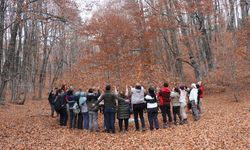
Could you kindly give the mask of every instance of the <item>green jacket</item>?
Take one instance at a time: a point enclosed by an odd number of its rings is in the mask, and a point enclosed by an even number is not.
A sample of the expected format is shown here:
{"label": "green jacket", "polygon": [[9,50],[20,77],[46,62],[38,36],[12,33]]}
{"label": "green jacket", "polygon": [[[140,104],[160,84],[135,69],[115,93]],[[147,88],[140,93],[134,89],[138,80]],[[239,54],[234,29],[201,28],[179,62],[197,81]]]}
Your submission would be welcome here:
{"label": "green jacket", "polygon": [[124,101],[126,100],[122,98],[113,93],[110,92],[112,91],[106,91],[99,99],[97,103],[98,105],[103,99],[104,101],[104,107],[109,107],[116,108],[116,99],[119,101]]}

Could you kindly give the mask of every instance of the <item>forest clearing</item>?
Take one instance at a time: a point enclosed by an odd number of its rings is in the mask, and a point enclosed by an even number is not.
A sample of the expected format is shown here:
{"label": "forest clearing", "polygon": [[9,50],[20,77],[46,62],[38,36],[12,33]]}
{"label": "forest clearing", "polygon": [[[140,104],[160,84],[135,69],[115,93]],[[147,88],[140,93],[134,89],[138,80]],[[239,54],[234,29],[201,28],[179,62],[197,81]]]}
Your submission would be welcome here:
{"label": "forest clearing", "polygon": [[[205,111],[201,119],[197,122],[193,122],[191,119],[189,124],[166,129],[160,129],[156,131],[135,132],[133,123],[130,123],[129,128],[129,132],[125,133],[108,134],[103,132],[97,133],[91,133],[80,129],[72,130],[67,128],[63,128],[58,125],[57,118],[50,118],[50,108],[46,100],[40,101],[34,101],[30,100],[22,106],[10,104],[4,107],[0,106],[0,125],[1,130],[0,137],[0,145],[1,149],[86,149],[165,149],[185,149],[190,150],[197,149],[218,149],[245,150],[249,149],[249,141],[250,135],[249,130],[250,112],[249,94],[248,89],[239,103],[235,102],[231,93],[232,92],[220,93],[207,96],[204,102]],[[99,115],[100,120],[102,120],[103,115]],[[191,113],[188,113],[188,117],[191,118]],[[101,128],[103,123],[104,122],[100,121]]]}

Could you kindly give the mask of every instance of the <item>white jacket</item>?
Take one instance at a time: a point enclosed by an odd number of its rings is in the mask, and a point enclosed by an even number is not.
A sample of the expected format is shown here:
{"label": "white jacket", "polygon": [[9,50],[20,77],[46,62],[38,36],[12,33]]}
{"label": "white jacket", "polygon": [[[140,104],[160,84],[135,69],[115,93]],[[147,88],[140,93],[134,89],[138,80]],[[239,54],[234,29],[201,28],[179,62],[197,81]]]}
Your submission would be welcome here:
{"label": "white jacket", "polygon": [[189,98],[190,101],[195,101],[196,105],[197,103],[198,93],[198,89],[197,88],[193,88],[190,93]]}
{"label": "white jacket", "polygon": [[131,98],[131,102],[132,104],[136,104],[145,103],[144,98],[144,89],[142,86],[141,89],[137,89],[133,88],[131,90],[132,94]]}

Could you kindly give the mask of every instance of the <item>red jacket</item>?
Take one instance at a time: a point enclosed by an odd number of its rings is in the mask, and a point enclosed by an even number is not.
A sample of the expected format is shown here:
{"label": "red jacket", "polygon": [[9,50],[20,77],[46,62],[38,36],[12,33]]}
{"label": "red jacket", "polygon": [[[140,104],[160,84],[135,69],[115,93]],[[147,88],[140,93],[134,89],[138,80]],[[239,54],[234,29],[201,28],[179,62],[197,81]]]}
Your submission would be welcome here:
{"label": "red jacket", "polygon": [[169,88],[167,87],[165,87],[161,89],[158,94],[160,105],[159,103],[160,106],[165,105],[170,105],[171,99],[170,98],[170,94],[171,92]]}
{"label": "red jacket", "polygon": [[200,86],[201,94],[200,93],[199,98],[203,98],[204,91],[204,87],[202,85]]}

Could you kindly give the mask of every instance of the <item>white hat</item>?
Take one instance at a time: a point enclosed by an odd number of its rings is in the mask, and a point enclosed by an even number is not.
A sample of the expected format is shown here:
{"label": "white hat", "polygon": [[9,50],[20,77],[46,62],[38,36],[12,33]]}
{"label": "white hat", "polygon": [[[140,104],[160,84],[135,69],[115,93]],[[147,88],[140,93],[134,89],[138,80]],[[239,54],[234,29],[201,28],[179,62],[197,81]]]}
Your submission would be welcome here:
{"label": "white hat", "polygon": [[197,88],[195,83],[192,83],[191,86],[191,88]]}

